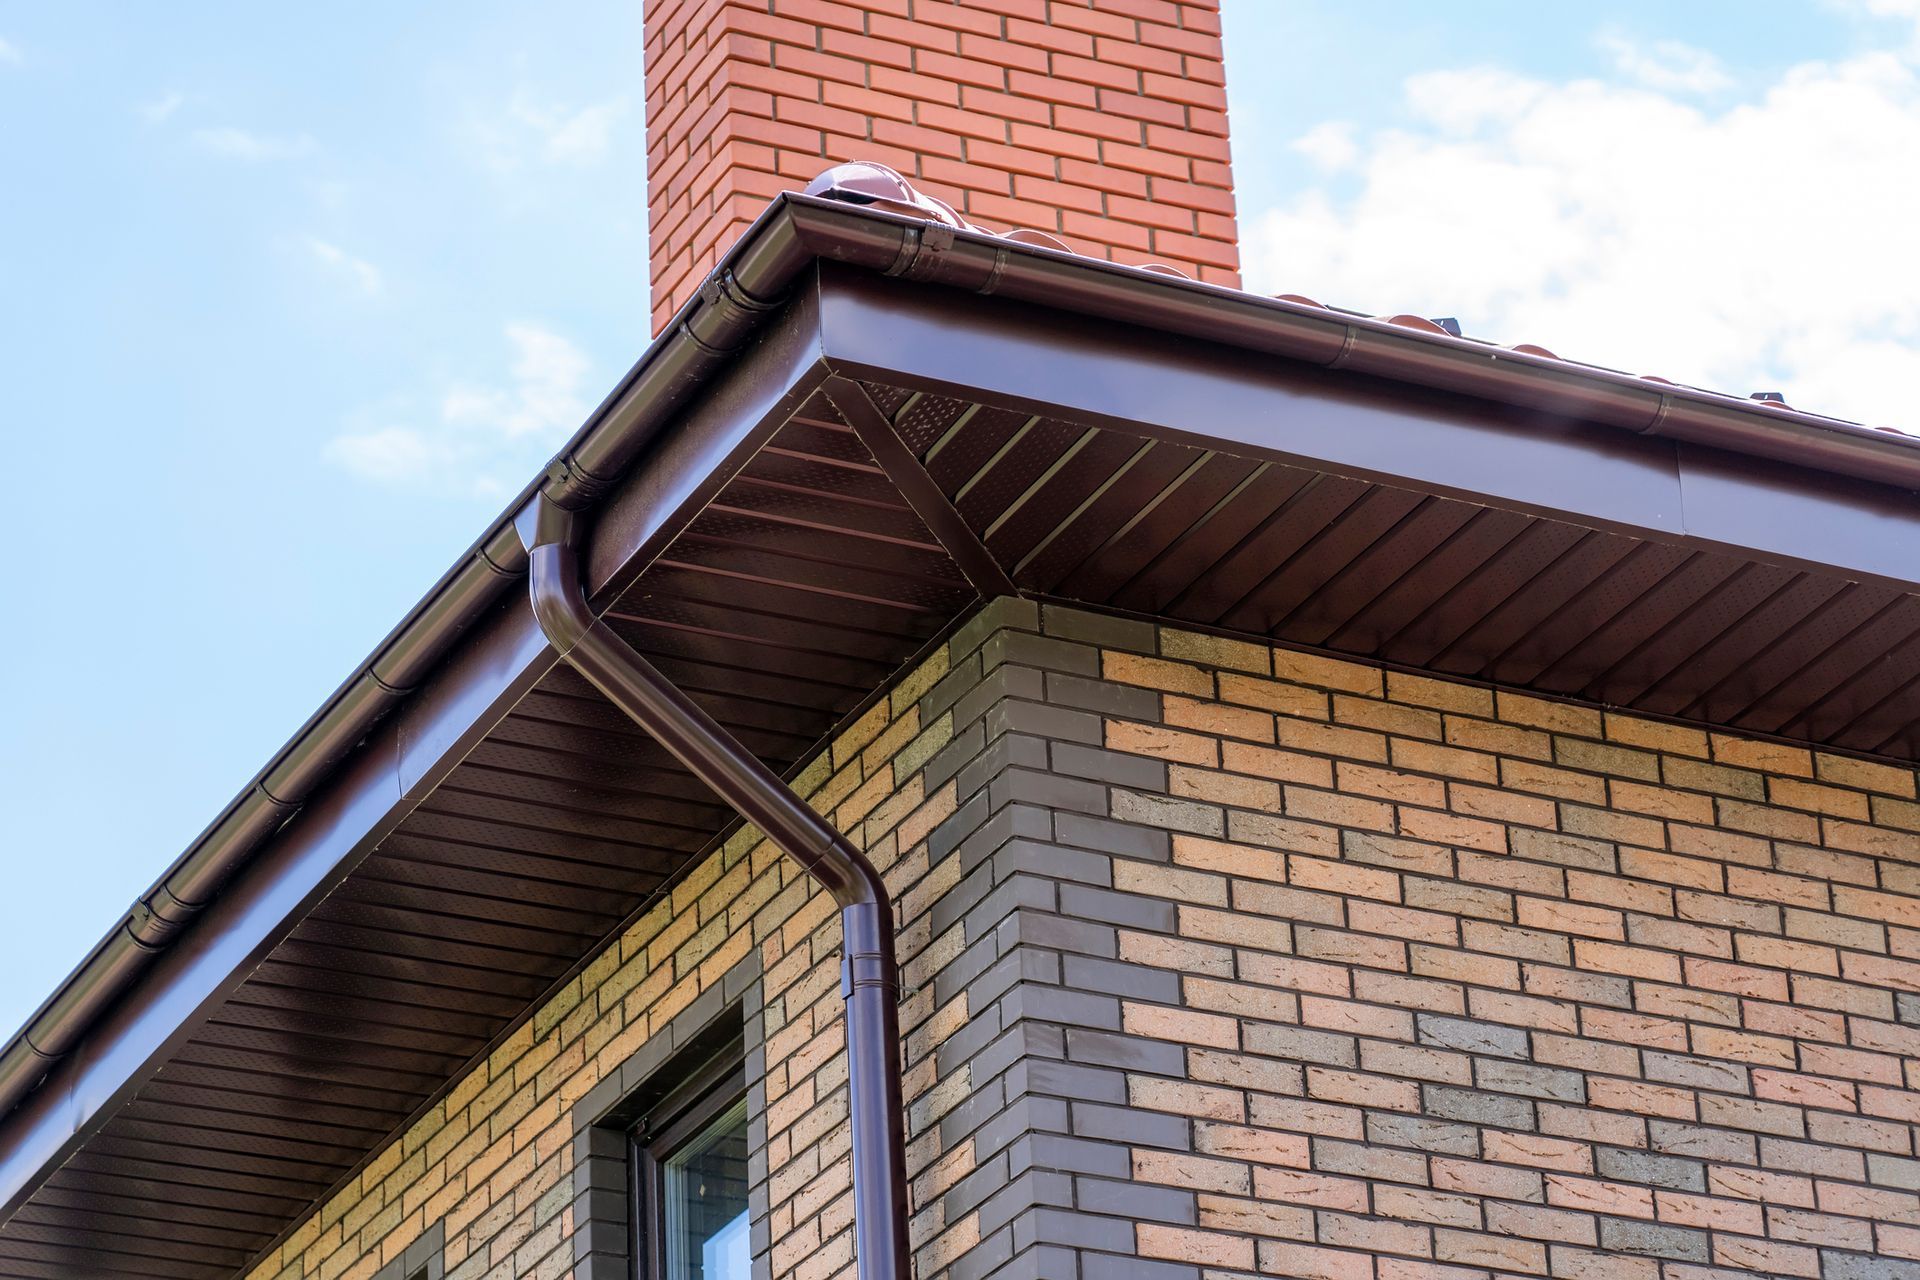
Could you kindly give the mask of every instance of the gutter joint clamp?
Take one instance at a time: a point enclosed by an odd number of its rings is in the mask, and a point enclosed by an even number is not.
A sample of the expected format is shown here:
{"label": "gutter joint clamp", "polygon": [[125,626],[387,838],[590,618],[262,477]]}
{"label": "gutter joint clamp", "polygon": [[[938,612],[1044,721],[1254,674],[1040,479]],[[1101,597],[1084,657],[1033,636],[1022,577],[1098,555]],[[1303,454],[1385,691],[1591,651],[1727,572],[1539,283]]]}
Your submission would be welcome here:
{"label": "gutter joint clamp", "polygon": [[610,487],[611,481],[600,478],[585,470],[578,462],[566,457],[555,457],[548,465],[540,493],[556,505],[568,508],[576,508],[590,505]]}
{"label": "gutter joint clamp", "polygon": [[1668,416],[1674,400],[1671,395],[1663,392],[1660,396],[1658,406],[1654,415],[1644,426],[1635,429],[1639,435],[1662,435],[1661,429]]}
{"label": "gutter joint clamp", "polygon": [[1324,367],[1330,370],[1342,369],[1350,357],[1357,343],[1359,331],[1356,326],[1349,324],[1345,326],[1344,339],[1340,350]]}
{"label": "gutter joint clamp", "polygon": [[883,273],[888,276],[919,280],[927,278],[935,261],[955,244],[955,230],[943,224],[930,222],[906,228],[899,251],[894,261]]}

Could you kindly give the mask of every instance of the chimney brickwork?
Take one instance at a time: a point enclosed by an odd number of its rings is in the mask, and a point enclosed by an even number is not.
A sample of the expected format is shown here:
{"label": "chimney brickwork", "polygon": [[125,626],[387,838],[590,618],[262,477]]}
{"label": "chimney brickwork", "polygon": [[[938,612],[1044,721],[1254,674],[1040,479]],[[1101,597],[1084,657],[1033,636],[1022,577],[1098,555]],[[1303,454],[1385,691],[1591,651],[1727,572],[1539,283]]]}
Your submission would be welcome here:
{"label": "chimney brickwork", "polygon": [[1057,236],[1077,252],[1132,264],[1165,263],[1203,280],[1238,286],[1238,259],[1217,0],[650,0],[645,44],[653,324],[658,332],[773,195],[800,188],[825,168],[854,159],[885,163],[977,224],[996,230],[1033,229]]}

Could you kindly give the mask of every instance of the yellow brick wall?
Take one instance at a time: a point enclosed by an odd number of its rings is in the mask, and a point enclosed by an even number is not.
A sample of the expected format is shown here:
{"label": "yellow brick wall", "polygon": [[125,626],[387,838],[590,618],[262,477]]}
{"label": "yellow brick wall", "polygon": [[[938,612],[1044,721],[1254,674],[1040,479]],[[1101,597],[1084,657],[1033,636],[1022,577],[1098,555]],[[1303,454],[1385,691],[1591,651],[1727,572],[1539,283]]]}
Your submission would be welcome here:
{"label": "yellow brick wall", "polygon": [[[1162,832],[1165,859],[1113,860],[1113,887],[1170,905],[1169,927],[1120,930],[1117,951],[1138,990],[1159,970],[1178,999],[1120,999],[1123,1031],[1172,1050],[1124,1081],[1128,1102],[1186,1127],[1186,1150],[1149,1125],[1129,1143],[1135,1194],[1165,1188],[1163,1221],[1138,1220],[1130,1247],[1140,1259],[1330,1280],[1398,1280],[1516,1274],[1587,1280],[1735,1280],[1756,1275],[1898,1280],[1920,1265],[1920,887],[1920,810],[1913,768],[1158,627],[1099,654],[1106,683],[1145,692],[1103,723],[1112,817]],[[1164,779],[1140,784],[1135,760],[1160,761]]]}

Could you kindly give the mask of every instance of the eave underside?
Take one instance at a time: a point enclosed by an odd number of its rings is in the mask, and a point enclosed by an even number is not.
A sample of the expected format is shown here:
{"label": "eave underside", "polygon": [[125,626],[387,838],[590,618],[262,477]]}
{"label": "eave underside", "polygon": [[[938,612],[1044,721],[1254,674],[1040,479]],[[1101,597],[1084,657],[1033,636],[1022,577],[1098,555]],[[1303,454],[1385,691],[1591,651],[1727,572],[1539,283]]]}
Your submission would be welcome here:
{"label": "eave underside", "polygon": [[[1920,598],[1886,573],[1889,531],[1916,547],[1910,498],[1855,485],[1827,501],[1793,497],[1795,518],[1820,520],[1816,549],[1879,537],[1860,567],[1680,528],[1627,487],[1663,475],[1640,441],[1625,454],[1566,423],[1542,429],[1531,446],[1562,444],[1566,468],[1601,455],[1617,492],[1576,511],[1582,485],[1535,448],[1553,502],[1512,502],[1512,457],[1481,456],[1487,492],[1464,493],[1468,471],[1395,475],[1347,456],[1309,457],[1315,437],[1344,448],[1350,392],[1304,376],[1269,403],[1272,447],[1220,431],[1221,405],[1194,380],[1179,423],[1160,405],[1179,402],[1180,357],[1158,363],[1167,392],[1153,412],[1128,421],[1089,371],[1088,350],[1123,351],[1137,334],[1102,343],[1080,323],[1044,352],[1048,332],[978,310],[953,319],[939,294],[919,304],[936,345],[909,366],[863,336],[900,307],[899,297],[827,281],[819,362],[773,423],[714,434],[713,485],[635,563],[601,574],[612,623],[775,768],[789,771],[943,631],[1007,582],[1024,593],[1839,749],[1914,760],[1920,744]],[[231,1276],[294,1224],[731,825],[727,809],[568,670],[553,669],[460,754],[458,764],[182,1036],[118,1109],[84,1135],[0,1232],[0,1275]],[[1454,460],[1515,425],[1498,413],[1452,430],[1461,409],[1404,413],[1410,457]],[[1777,473],[1707,458],[1722,486],[1748,480],[1756,503],[1780,492]],[[1002,376],[979,375],[996,331]]]}

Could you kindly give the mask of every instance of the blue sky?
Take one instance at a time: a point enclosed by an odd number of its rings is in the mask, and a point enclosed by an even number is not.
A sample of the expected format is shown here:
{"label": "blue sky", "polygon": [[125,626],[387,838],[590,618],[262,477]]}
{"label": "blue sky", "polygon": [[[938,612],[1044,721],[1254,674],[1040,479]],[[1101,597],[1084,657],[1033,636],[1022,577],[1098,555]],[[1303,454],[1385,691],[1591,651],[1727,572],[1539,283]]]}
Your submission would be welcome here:
{"label": "blue sky", "polygon": [[[11,680],[0,705],[0,1022],[14,1027],[453,559],[644,347],[647,330],[639,8],[633,1],[329,6],[325,11],[234,3],[105,6],[0,0],[0,454],[23,547],[1,644]],[[1920,374],[1920,263],[1907,225],[1920,198],[1920,56],[1915,0],[1690,4],[1226,0],[1230,94],[1249,286],[1371,309],[1460,315],[1469,331],[1745,393],[1766,385],[1806,407],[1894,423]]]}

